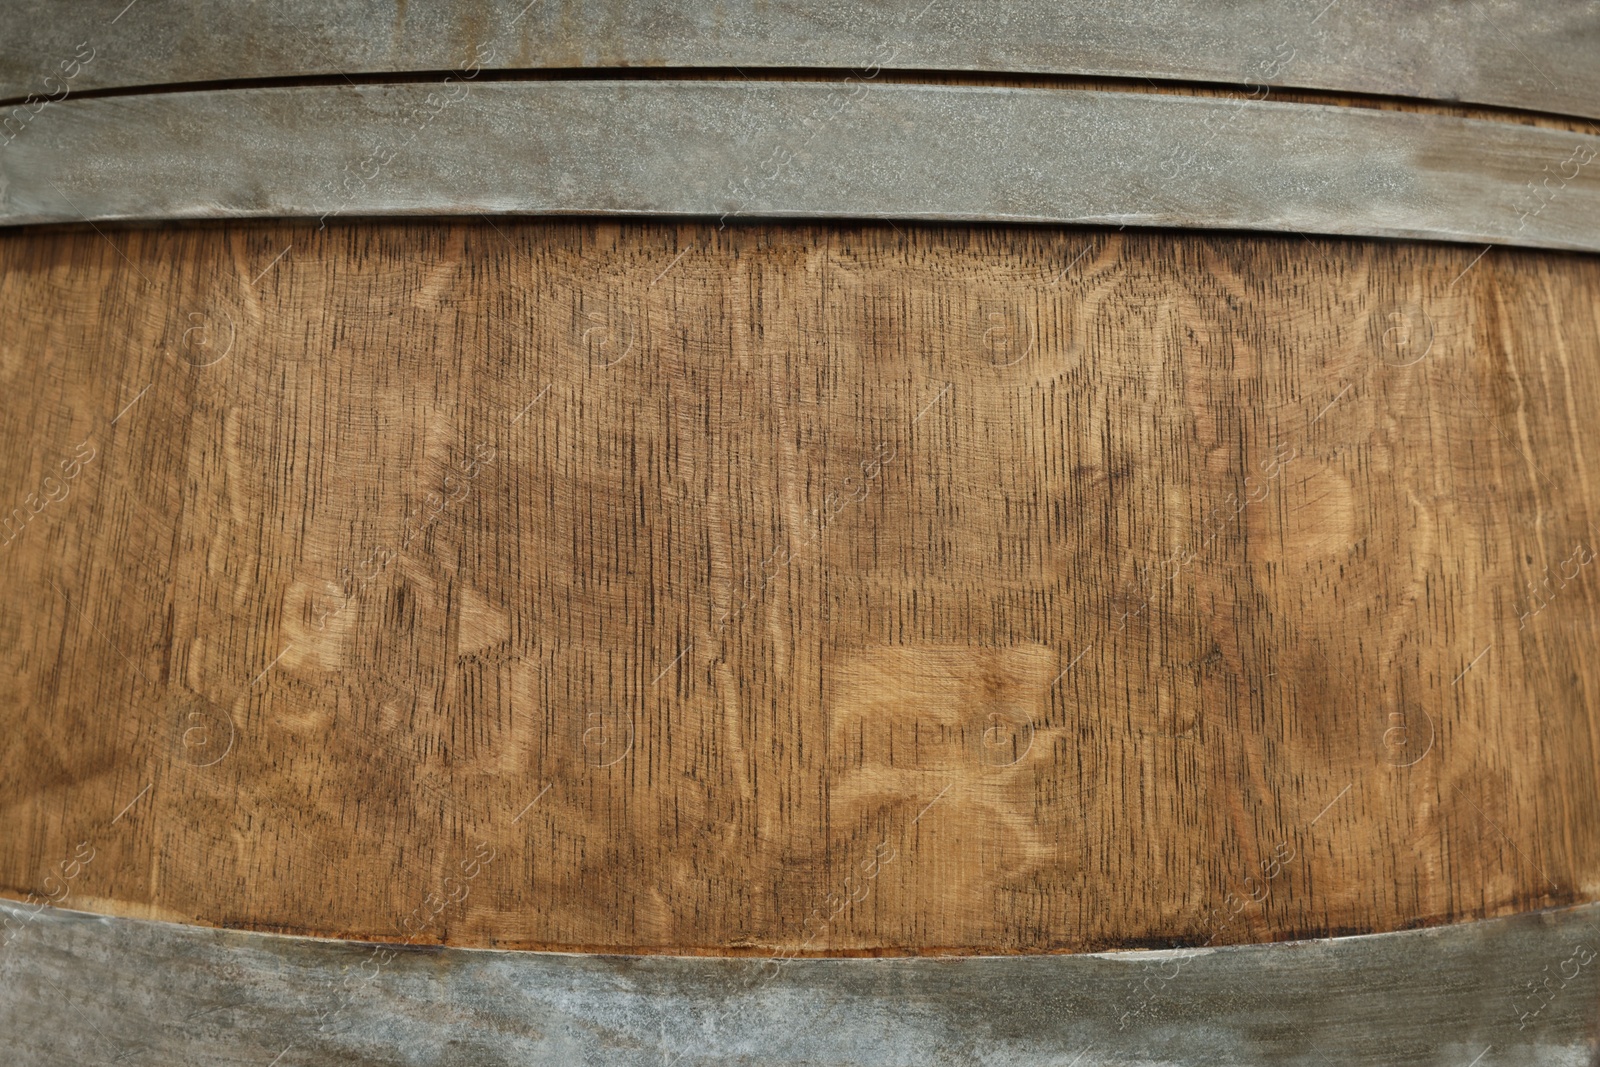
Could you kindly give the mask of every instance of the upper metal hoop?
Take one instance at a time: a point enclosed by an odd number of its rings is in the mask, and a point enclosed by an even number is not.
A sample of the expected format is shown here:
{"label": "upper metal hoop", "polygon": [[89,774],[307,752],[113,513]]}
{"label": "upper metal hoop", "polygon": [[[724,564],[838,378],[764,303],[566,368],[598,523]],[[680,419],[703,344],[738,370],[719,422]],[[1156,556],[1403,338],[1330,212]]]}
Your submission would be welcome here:
{"label": "upper metal hoop", "polygon": [[402,5],[370,0],[279,0],[271,4],[242,4],[228,0],[88,0],[67,5],[49,0],[0,0],[0,101],[98,89],[223,80],[448,70],[473,59],[501,68],[677,67],[936,70],[1100,76],[1283,86],[1475,103],[1600,119],[1600,1],[1482,0],[1387,0],[1379,5],[1334,0],[935,0],[719,0],[612,0],[605,4],[547,0],[417,0]]}

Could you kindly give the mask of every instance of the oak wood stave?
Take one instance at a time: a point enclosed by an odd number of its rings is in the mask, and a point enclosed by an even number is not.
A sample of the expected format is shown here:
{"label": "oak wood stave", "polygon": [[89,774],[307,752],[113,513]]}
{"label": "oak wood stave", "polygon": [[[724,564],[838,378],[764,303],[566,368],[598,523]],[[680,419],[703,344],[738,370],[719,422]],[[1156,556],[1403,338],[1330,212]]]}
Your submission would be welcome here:
{"label": "oak wood stave", "polygon": [[[1600,273],[1588,257],[1394,243],[987,227],[737,226],[504,221],[17,231],[0,237],[5,508],[66,488],[0,549],[10,742],[0,764],[0,889],[67,896],[67,906],[244,928],[471,945],[683,952],[1012,952],[1257,941],[1398,929],[1596,899],[1594,583],[1587,563],[1534,604],[1527,585],[1592,553],[1596,447],[1583,422],[1597,395]],[[1139,574],[1192,550],[1173,581]],[[428,521],[429,491],[459,496]],[[64,879],[79,841],[95,858]]]}

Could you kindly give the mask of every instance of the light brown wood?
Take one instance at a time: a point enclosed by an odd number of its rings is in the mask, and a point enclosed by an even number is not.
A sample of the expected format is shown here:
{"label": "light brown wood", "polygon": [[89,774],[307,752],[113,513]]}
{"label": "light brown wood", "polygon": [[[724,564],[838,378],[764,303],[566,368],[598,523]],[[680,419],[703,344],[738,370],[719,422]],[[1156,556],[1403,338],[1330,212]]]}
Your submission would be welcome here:
{"label": "light brown wood", "polygon": [[469,222],[11,232],[0,237],[0,505],[12,519],[0,552],[0,657],[11,681],[0,700],[0,889],[93,910],[258,929],[461,944],[689,952],[1006,952],[1253,941],[1399,929],[1599,898],[1595,510],[1600,501],[1600,266],[1593,258],[1417,244],[995,228]]}

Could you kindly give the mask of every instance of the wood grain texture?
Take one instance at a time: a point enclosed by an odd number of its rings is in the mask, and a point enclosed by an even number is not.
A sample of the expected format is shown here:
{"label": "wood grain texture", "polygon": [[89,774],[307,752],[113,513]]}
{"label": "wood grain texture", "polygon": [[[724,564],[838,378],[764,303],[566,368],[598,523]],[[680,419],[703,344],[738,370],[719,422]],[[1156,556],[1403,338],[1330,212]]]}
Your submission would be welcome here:
{"label": "wood grain texture", "polygon": [[0,519],[0,657],[11,683],[0,697],[0,889],[93,910],[254,929],[452,944],[652,951],[854,953],[1076,951],[1114,946],[1253,942],[1451,922],[1600,898],[1596,518],[1600,497],[1600,263],[1589,257],[1372,242],[995,228],[476,221],[11,232],[0,236]]}

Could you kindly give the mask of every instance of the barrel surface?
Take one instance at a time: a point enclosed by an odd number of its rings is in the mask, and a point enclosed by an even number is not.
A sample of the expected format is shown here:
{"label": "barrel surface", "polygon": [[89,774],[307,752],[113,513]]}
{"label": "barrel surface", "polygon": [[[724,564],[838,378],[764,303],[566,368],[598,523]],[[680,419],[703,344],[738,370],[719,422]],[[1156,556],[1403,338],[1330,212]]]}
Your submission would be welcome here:
{"label": "barrel surface", "polygon": [[995,954],[1261,942],[1458,922],[1598,899],[1595,513],[1600,501],[1600,262],[1583,255],[1414,243],[970,226],[472,220],[11,231],[0,234],[0,381],[2,694],[0,891],[98,912],[246,929],[467,946],[682,953]]}

